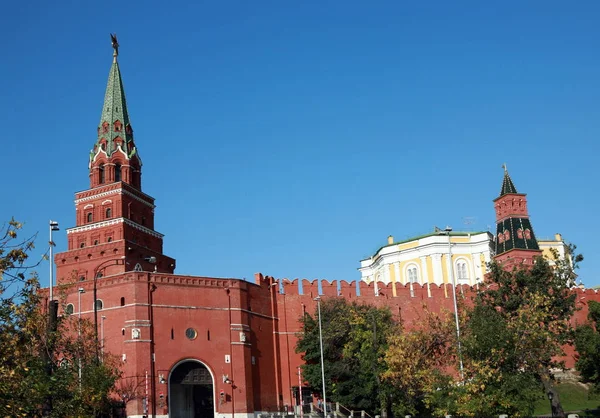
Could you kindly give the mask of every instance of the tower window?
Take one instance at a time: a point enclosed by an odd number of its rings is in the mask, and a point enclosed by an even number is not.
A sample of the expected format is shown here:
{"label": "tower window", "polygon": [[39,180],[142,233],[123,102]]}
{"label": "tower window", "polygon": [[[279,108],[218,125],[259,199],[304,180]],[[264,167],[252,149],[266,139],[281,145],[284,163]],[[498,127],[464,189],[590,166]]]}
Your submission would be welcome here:
{"label": "tower window", "polygon": [[99,243],[99,241],[98,240],[94,240],[94,245],[98,245]]}
{"label": "tower window", "polygon": [[[98,169],[99,175],[99,183],[101,184],[105,182],[105,176],[104,165],[100,165]],[[102,144],[103,148],[104,150],[104,144]]]}
{"label": "tower window", "polygon": [[120,306],[125,306],[125,298],[123,297],[121,297],[120,302]]}
{"label": "tower window", "polygon": [[96,302],[96,310],[102,310],[103,308],[103,301],[99,299],[97,299]]}
{"label": "tower window", "polygon": [[108,237],[107,240],[107,242],[112,242],[112,237]]}
{"label": "tower window", "polygon": [[105,217],[107,218],[111,218],[112,216],[112,210],[111,208],[107,208],[105,212]]}
{"label": "tower window", "polygon": [[84,248],[85,246],[85,242],[81,242],[80,244],[80,248]]}
{"label": "tower window", "polygon": [[118,182],[122,180],[122,168],[120,164],[116,164],[115,169],[115,181]]}
{"label": "tower window", "polygon": [[93,216],[92,212],[89,212],[87,215],[87,221],[88,223],[93,221]]}

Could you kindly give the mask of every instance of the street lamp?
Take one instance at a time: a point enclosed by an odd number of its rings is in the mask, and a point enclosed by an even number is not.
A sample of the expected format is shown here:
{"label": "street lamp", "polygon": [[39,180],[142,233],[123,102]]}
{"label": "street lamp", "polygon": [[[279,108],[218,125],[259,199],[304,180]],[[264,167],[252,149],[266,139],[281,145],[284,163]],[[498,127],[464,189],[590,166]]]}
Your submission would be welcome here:
{"label": "street lamp", "polygon": [[102,343],[101,347],[102,353],[102,359],[104,356],[104,348],[105,344],[104,333],[104,322],[106,318],[106,316],[102,315],[101,318],[101,339]]}
{"label": "street lamp", "polygon": [[446,226],[444,230],[438,233],[445,233],[448,237],[448,269],[452,284],[452,290],[454,310],[458,352],[459,362],[459,366],[461,381],[464,379],[463,365],[461,349],[460,334],[460,328],[458,312],[457,304],[456,289],[456,284],[454,275],[453,270],[452,255],[451,244],[451,240],[450,233],[452,232],[452,228],[450,226]]}
{"label": "street lamp", "polygon": [[97,280],[102,270],[110,265],[118,265],[122,261],[124,264],[125,260],[125,256],[121,257],[107,260],[101,263],[94,269],[93,282],[93,295],[94,317],[94,330],[96,346],[96,359],[99,360],[98,344],[99,346],[98,333],[98,317],[97,294]]}
{"label": "street lamp", "polygon": [[58,222],[50,220],[49,223],[49,247],[50,269],[50,277],[49,275],[50,281],[49,296],[51,303],[53,300],[53,291],[54,277],[53,279],[54,271],[53,246],[54,248],[55,244],[53,241],[53,231],[58,231],[59,229]]}
{"label": "street lamp", "polygon": [[320,347],[321,369],[322,379],[323,401],[323,408],[324,418],[327,418],[326,392],[325,376],[324,369],[323,341],[322,334],[321,314],[320,305],[321,298],[318,295],[314,300],[317,301],[318,311],[319,335]]}
{"label": "street lamp", "polygon": [[[86,292],[85,291],[81,286],[78,290],[78,331],[79,343],[81,343],[81,295]],[[80,390],[81,390],[82,371],[81,356],[81,352],[79,353],[78,364],[78,374]]]}
{"label": "street lamp", "polygon": [[553,393],[550,389],[547,393],[547,396],[549,400],[551,409],[551,416],[554,417],[554,413],[552,401],[553,399]]}

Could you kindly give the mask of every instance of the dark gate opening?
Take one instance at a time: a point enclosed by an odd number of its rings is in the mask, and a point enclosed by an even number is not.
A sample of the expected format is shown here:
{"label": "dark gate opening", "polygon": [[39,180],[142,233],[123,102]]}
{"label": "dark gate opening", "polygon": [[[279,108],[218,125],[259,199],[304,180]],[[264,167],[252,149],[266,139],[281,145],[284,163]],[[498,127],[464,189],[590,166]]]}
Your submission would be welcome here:
{"label": "dark gate opening", "polygon": [[172,373],[170,377],[170,402],[169,415],[174,418],[214,418],[214,396],[212,376],[208,370],[203,364],[193,361],[187,361],[177,366]]}

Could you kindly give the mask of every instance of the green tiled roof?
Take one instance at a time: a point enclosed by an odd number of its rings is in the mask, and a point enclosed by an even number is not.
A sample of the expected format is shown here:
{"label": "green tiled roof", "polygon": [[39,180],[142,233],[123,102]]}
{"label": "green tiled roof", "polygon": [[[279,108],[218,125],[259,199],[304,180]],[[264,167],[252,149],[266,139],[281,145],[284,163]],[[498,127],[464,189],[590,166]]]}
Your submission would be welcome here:
{"label": "green tiled roof", "polygon": [[[120,137],[123,141],[121,148],[128,158],[132,157],[136,152],[135,145],[133,139],[133,131],[131,127],[121,74],[116,55],[115,55],[110,69],[98,131],[98,137],[92,155],[93,157],[103,138],[106,142],[105,150],[109,158],[118,148],[115,138]],[[115,123],[120,121],[120,129],[117,129]]]}

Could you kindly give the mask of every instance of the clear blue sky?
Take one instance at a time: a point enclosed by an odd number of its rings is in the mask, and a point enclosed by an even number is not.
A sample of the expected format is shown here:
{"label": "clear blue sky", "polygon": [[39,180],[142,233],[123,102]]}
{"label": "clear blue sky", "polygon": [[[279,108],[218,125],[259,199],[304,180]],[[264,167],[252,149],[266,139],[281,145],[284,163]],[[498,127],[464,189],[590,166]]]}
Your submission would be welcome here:
{"label": "clear blue sky", "polygon": [[[598,166],[600,127],[600,3],[596,1],[417,2],[275,1],[156,2],[152,1],[54,2],[7,2],[2,9],[0,73],[4,199],[0,208],[0,219],[16,218],[26,223],[26,233],[40,232],[36,254],[45,251],[49,218],[60,221],[62,231],[56,235],[57,251],[66,249],[66,227],[74,226],[74,192],[88,188],[88,154],[95,141],[112,53],[109,32],[117,32],[121,46],[119,59],[136,140],[143,162],[143,190],[156,198],[156,230],[165,234],[165,253],[177,259],[177,273],[251,279],[255,271],[279,277],[357,280],[359,260],[373,253],[392,233],[398,240],[431,231],[433,225],[482,230],[494,225],[493,199],[499,194],[505,161],[518,190],[528,193],[530,213],[537,237],[551,237],[556,231],[577,245],[586,258],[579,273],[587,286],[600,285]],[[40,268],[42,283],[47,284],[47,263]]]}

